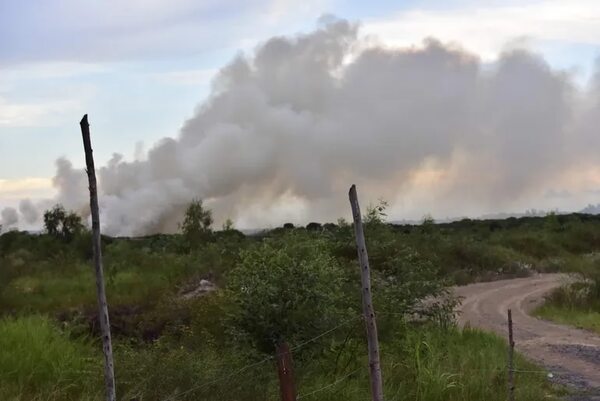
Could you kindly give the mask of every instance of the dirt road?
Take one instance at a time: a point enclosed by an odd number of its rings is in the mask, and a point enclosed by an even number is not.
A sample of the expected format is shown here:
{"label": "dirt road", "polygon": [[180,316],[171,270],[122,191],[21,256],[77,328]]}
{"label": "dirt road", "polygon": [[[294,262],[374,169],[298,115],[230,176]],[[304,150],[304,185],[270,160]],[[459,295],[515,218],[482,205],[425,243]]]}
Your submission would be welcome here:
{"label": "dirt road", "polygon": [[576,398],[580,400],[596,400],[600,393],[600,337],[589,332],[549,322],[532,317],[528,313],[543,300],[543,296],[566,281],[566,276],[555,274],[544,274],[531,277],[474,284],[456,288],[456,293],[463,298],[459,320],[462,325],[468,323],[473,327],[477,327],[495,332],[503,337],[507,337],[507,309],[512,309],[516,349],[551,372],[556,381],[591,393],[585,398]]}

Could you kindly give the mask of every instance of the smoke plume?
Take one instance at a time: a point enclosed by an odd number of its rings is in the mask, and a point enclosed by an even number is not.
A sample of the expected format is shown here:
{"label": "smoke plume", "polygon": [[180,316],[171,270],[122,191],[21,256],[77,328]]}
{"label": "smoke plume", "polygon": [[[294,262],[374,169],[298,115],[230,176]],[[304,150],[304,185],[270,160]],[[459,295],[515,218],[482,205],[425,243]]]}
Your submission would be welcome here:
{"label": "smoke plume", "polygon": [[[104,230],[110,234],[137,234],[174,230],[186,205],[194,198],[204,199],[219,219],[230,217],[247,226],[279,225],[285,220],[333,220],[348,213],[347,188],[354,182],[365,199],[387,198],[398,211],[435,207],[437,212],[456,215],[512,208],[518,201],[569,180],[570,175],[599,167],[600,85],[598,78],[587,89],[579,89],[567,73],[552,69],[542,57],[527,50],[508,50],[492,63],[483,63],[478,56],[459,47],[431,39],[418,47],[398,49],[368,43],[358,36],[358,25],[342,20],[331,20],[310,33],[291,37],[275,37],[257,47],[253,55],[240,55],[218,72],[209,97],[183,126],[176,139],[165,138],[150,149],[145,158],[128,161],[118,154],[99,170],[101,208]],[[54,182],[59,194],[56,201],[85,214],[88,203],[85,173],[59,158]],[[21,206],[21,212],[29,222],[34,215],[29,204]]]}
{"label": "smoke plume", "polygon": [[16,209],[11,207],[6,207],[1,211],[0,215],[1,219],[0,220],[0,224],[2,227],[9,228],[17,224],[19,220],[18,218],[18,214]]}
{"label": "smoke plume", "polygon": [[19,212],[23,217],[26,223],[33,224],[37,222],[39,217],[39,211],[31,200],[26,199],[19,202]]}

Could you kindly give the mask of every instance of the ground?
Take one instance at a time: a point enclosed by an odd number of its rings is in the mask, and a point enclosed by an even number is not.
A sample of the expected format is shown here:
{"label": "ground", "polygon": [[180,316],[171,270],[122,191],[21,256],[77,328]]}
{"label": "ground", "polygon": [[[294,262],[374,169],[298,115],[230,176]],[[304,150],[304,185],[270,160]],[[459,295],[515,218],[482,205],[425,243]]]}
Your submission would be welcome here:
{"label": "ground", "polygon": [[455,293],[463,298],[459,319],[461,325],[469,325],[491,331],[506,337],[508,332],[507,323],[507,310],[512,309],[515,344],[517,350],[548,370],[548,372],[517,372],[517,379],[519,374],[548,374],[553,381],[566,385],[578,394],[572,400],[600,400],[600,337],[587,331],[546,321],[530,316],[530,312],[543,301],[544,296],[562,284],[566,279],[566,275],[556,274],[539,274],[530,277],[473,284],[456,288]]}

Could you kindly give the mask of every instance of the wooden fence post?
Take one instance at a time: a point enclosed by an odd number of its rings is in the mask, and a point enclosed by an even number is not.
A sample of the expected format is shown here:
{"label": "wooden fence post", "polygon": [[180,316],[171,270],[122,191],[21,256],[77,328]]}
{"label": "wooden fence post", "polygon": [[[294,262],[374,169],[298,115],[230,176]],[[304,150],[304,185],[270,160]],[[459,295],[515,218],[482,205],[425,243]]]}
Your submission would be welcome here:
{"label": "wooden fence post", "polygon": [[513,328],[512,313],[511,309],[508,309],[508,329],[509,339],[508,362],[508,395],[509,401],[515,401],[515,394],[514,371],[514,345]]}
{"label": "wooden fence post", "polygon": [[276,348],[276,356],[279,380],[280,385],[281,401],[296,401],[295,385],[293,371],[293,362],[291,352],[287,343],[285,342],[280,342]]}
{"label": "wooden fence post", "polygon": [[383,394],[382,377],[379,353],[379,349],[378,336],[375,313],[372,301],[370,269],[359,204],[355,185],[352,185],[349,192],[349,198],[352,210],[358,255],[361,271],[362,298],[363,304],[363,311],[366,327],[368,345],[372,400],[375,401],[383,401]]}
{"label": "wooden fence post", "polygon": [[104,283],[100,228],[99,212],[97,192],[97,186],[93,156],[91,144],[88,119],[86,113],[80,123],[84,147],[86,163],[86,168],[89,182],[90,202],[92,225],[92,237],[93,259],[96,276],[97,299],[99,311],[99,317],[105,364],[104,377],[105,375],[106,397],[106,401],[116,401],[116,392],[110,326],[107,302]]}

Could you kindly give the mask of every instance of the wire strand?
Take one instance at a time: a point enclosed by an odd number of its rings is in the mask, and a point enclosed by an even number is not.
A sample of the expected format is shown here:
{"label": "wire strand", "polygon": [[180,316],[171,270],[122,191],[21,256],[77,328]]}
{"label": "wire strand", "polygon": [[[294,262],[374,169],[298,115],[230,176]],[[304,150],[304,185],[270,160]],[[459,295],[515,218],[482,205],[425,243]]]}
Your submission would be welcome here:
{"label": "wire strand", "polygon": [[248,365],[247,365],[228,375],[217,379],[194,386],[189,389],[176,394],[169,397],[164,400],[167,401],[171,401],[183,396],[189,393],[219,382],[230,379],[238,375],[251,368],[259,365],[267,361],[274,359],[274,356],[269,356],[259,361]]}
{"label": "wire strand", "polygon": [[[274,359],[283,354],[276,354],[273,356],[269,356],[257,362],[245,366],[232,373],[229,375],[194,386],[184,391],[175,394],[165,399],[165,401],[172,401],[185,395],[213,384],[230,379],[242,373],[251,368],[259,365],[267,361]],[[346,320],[334,327],[318,335],[290,348],[290,352],[297,350],[329,334],[346,325],[350,322],[362,319],[362,315],[359,315]]]}
{"label": "wire strand", "polygon": [[308,344],[317,340],[333,332],[349,323],[357,320],[362,319],[362,315],[360,315],[346,320],[334,327],[312,338],[301,343],[290,348],[290,351],[294,351],[303,347]]}
{"label": "wire strand", "polygon": [[329,384],[318,389],[305,394],[302,394],[297,397],[297,400],[314,395],[315,394],[325,390],[334,386],[345,380],[353,374],[359,371],[361,369],[359,368],[349,373],[337,380]]}

